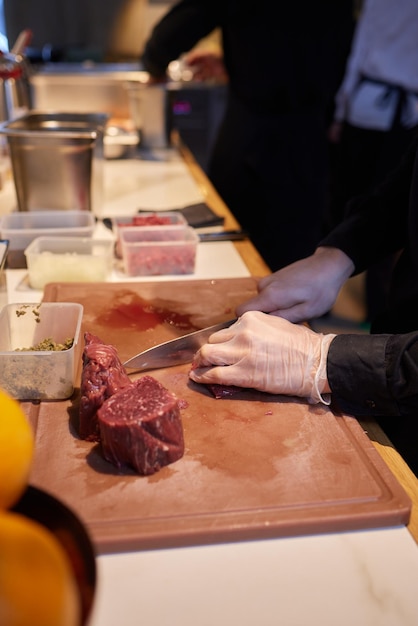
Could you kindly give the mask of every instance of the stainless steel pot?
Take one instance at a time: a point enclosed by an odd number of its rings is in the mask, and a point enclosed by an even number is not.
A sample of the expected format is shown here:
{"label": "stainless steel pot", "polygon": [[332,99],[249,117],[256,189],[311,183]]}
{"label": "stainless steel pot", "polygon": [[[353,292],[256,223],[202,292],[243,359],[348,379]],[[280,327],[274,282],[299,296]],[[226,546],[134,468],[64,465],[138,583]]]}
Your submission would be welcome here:
{"label": "stainless steel pot", "polygon": [[83,114],[59,112],[45,112],[33,110],[26,115],[0,124],[0,137],[6,136],[9,148],[19,211],[48,210],[91,210],[96,214],[100,212],[102,204],[103,178],[103,155],[104,129],[109,116],[99,113]]}

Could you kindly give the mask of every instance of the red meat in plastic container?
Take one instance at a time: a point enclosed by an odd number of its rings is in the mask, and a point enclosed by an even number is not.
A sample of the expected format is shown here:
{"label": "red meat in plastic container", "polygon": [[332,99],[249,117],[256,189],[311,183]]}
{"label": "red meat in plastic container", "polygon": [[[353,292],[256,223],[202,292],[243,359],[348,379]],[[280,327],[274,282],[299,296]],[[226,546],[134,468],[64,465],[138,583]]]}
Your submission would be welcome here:
{"label": "red meat in plastic container", "polygon": [[132,217],[132,225],[135,226],[164,225],[169,225],[173,223],[173,219],[169,215],[161,214],[153,213],[155,214],[141,216],[137,215]]}
{"label": "red meat in plastic container", "polygon": [[134,381],[131,386],[121,390],[108,399],[98,411],[98,419],[102,452],[105,459],[120,469],[131,468],[141,475],[152,475],[163,467],[180,459],[184,453],[184,438],[178,398],[151,376],[147,375]]}
{"label": "red meat in plastic container", "polygon": [[84,336],[85,346],[82,357],[83,365],[80,390],[81,394],[79,412],[79,436],[83,439],[91,441],[99,441],[99,431],[97,419],[97,411],[102,405],[104,401],[121,389],[133,384],[118,356],[116,348],[112,345],[104,344],[101,339],[87,331]]}
{"label": "red meat in plastic container", "polygon": [[192,274],[195,270],[197,246],[199,239],[193,227],[187,227],[183,229],[173,230],[169,237],[165,233],[165,238],[161,238],[162,231],[149,229],[146,233],[137,228],[123,228],[120,232],[120,241],[125,272],[130,276],[173,275]]}
{"label": "red meat in plastic container", "polygon": [[158,212],[145,212],[141,215],[112,218],[112,229],[114,230],[116,237],[115,253],[118,258],[122,258],[122,248],[120,234],[121,228],[132,228],[139,231],[141,240],[166,240],[183,238],[184,232],[188,225],[187,221],[181,213],[173,211],[173,212],[160,211]]}

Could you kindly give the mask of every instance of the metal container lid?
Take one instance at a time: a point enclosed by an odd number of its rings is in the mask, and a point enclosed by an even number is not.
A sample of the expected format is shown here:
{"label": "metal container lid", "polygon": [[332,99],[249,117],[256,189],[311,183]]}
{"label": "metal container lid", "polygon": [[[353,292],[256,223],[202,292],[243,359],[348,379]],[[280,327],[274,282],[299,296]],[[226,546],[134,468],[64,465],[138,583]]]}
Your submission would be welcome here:
{"label": "metal container lid", "polygon": [[104,132],[104,128],[109,117],[106,113],[84,113],[46,112],[33,111],[23,116],[13,119],[0,124],[0,134],[4,134],[10,137],[35,137],[80,138],[90,138],[94,139],[98,134]]}

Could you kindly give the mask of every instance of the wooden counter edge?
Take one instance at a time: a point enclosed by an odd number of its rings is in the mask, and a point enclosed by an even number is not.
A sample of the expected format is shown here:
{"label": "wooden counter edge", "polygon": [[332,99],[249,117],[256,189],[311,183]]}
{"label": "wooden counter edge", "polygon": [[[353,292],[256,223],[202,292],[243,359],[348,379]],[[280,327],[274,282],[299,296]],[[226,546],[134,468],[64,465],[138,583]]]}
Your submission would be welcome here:
{"label": "wooden counter edge", "polygon": [[383,459],[398,481],[402,486],[411,499],[412,505],[411,515],[407,528],[418,544],[418,479],[394,447],[392,443],[373,418],[357,418],[360,424]]}
{"label": "wooden counter edge", "polygon": [[[418,480],[399,454],[393,447],[390,441],[380,427],[372,418],[358,420],[371,440],[376,449],[411,499],[412,505],[411,517],[407,528],[418,544]],[[241,227],[220,197],[188,149],[177,139],[177,145],[193,177],[197,183],[208,205],[218,214],[225,218],[225,229],[236,229]],[[269,274],[270,270],[250,240],[233,242],[252,276],[260,277]]]}

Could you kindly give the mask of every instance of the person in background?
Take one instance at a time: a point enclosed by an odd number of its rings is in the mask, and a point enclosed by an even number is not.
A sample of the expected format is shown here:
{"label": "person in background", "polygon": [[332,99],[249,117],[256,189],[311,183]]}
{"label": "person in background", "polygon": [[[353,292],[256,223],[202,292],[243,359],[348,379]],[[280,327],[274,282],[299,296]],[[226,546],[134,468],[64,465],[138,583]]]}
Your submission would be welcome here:
{"label": "person in background", "polygon": [[303,0],[299,2],[280,2],[278,7],[269,0],[259,0],[256,4],[249,0],[182,0],[175,4],[155,26],[144,47],[141,61],[153,80],[164,80],[168,64],[191,50],[201,40],[216,29],[221,31],[223,60],[228,79],[228,93],[226,109],[211,156],[208,175],[217,190],[272,270],[277,269],[312,252],[323,234],[324,207],[328,196],[327,128],[332,100],[340,80],[350,45],[353,27],[353,13],[352,0]]}
{"label": "person in background", "polygon": [[[329,227],[333,226],[341,221],[347,201],[356,195],[368,191],[384,179],[397,164],[410,143],[418,125],[418,2],[414,0],[363,0],[344,77],[337,93],[334,120],[329,131],[330,141],[336,144],[333,175]],[[367,270],[366,277],[366,305],[368,322],[380,310],[384,308],[390,276],[395,259],[392,254]]]}
{"label": "person in background", "polygon": [[[312,255],[259,280],[259,294],[237,308],[238,321],[229,328],[213,334],[195,356],[190,378],[196,382],[254,388],[265,392],[295,395],[306,398],[311,402],[335,403],[336,408],[355,416],[374,416],[414,472],[418,475],[418,136],[400,164],[381,185],[371,192],[350,201],[345,219],[323,239]],[[299,323],[318,317],[330,310],[344,282],[351,276],[362,271],[389,253],[398,253],[398,258],[392,277],[387,308],[373,322],[370,334],[320,334]]]}

